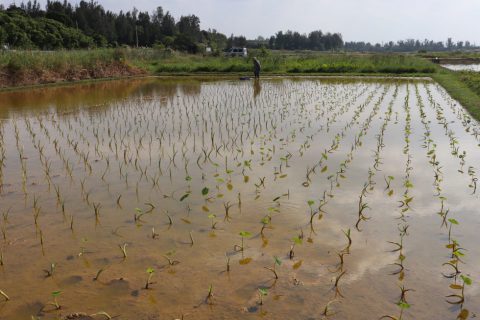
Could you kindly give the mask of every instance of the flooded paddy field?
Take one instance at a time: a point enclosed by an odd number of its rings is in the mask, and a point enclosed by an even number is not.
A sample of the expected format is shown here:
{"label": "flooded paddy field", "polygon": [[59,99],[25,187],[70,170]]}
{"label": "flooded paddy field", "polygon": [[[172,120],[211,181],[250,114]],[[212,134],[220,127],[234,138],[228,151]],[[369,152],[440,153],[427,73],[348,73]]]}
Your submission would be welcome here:
{"label": "flooded paddy field", "polygon": [[446,64],[441,66],[450,70],[457,71],[469,71],[480,72],[480,64]]}
{"label": "flooded paddy field", "polygon": [[468,319],[480,315],[480,221],[478,179],[480,161],[480,125],[435,82],[412,80],[285,79],[256,82],[146,79],[112,82],[0,94],[0,319],[61,319],[79,311],[94,319],[267,319]]}

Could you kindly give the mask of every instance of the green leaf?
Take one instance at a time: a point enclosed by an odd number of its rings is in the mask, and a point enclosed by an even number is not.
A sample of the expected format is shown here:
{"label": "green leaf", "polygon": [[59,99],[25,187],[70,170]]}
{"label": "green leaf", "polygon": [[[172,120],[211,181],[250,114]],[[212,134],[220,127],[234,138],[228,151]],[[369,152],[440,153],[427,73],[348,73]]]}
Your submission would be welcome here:
{"label": "green leaf", "polygon": [[185,194],[180,198],[180,202],[181,202],[187,198],[187,197],[191,194],[187,193]]}
{"label": "green leaf", "polygon": [[462,275],[461,276],[461,277],[463,281],[465,284],[470,286],[471,284],[472,286],[472,281],[469,277]]}
{"label": "green leaf", "polygon": [[250,237],[252,234],[249,232],[245,231],[241,231],[239,234],[241,237],[246,238]]}
{"label": "green leaf", "polygon": [[53,291],[52,294],[53,297],[55,297],[59,296],[62,292],[63,291]]}
{"label": "green leaf", "polygon": [[202,195],[205,196],[209,193],[209,188],[205,187],[202,189]]}
{"label": "green leaf", "polygon": [[315,201],[311,200],[308,200],[307,202],[310,207],[314,205]]}
{"label": "green leaf", "polygon": [[282,261],[276,256],[274,256],[274,260],[276,265],[280,266],[282,263]]}
{"label": "green leaf", "polygon": [[258,290],[261,295],[266,296],[268,295],[268,289],[263,288],[259,288]]}
{"label": "green leaf", "polygon": [[448,220],[451,224],[458,225],[459,225],[459,223],[456,219],[450,218],[452,219],[448,219]]}
{"label": "green leaf", "polygon": [[295,244],[302,244],[302,239],[299,238],[301,237],[296,236],[298,237],[295,237],[291,240],[293,240]]}
{"label": "green leaf", "polygon": [[210,219],[212,219],[216,218],[216,215],[214,214],[209,214],[208,217]]}
{"label": "green leaf", "polygon": [[184,179],[187,181],[191,181],[192,179],[192,177],[188,176]]}
{"label": "green leaf", "polygon": [[149,274],[153,274],[154,273],[154,269],[150,267],[145,271]]}
{"label": "green leaf", "polygon": [[403,301],[401,301],[396,304],[402,309],[409,309],[411,307],[410,304],[407,303]]}

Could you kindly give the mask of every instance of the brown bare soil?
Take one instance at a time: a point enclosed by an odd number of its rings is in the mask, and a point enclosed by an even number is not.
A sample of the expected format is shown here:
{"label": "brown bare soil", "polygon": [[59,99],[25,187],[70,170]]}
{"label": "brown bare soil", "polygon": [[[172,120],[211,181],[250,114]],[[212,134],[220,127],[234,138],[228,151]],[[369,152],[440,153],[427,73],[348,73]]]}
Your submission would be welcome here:
{"label": "brown bare soil", "polygon": [[0,70],[0,88],[25,86],[64,82],[70,82],[82,80],[123,77],[141,75],[145,73],[145,71],[127,64],[116,62],[109,64],[100,64],[100,63],[88,68],[84,68],[76,66],[70,66],[61,70],[10,70],[6,67]]}

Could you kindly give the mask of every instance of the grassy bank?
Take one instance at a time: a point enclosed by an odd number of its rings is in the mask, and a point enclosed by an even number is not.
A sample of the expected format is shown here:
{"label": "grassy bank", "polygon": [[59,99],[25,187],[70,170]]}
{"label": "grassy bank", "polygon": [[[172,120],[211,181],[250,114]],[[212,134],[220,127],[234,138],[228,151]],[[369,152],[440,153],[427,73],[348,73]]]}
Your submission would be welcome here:
{"label": "grassy bank", "polygon": [[100,49],[96,50],[54,51],[0,51],[0,87],[9,87],[53,83],[57,82],[116,77],[134,75],[142,73],[142,70],[131,65],[124,51],[111,49]]}
{"label": "grassy bank", "polygon": [[447,70],[442,70],[432,75],[432,78],[445,88],[451,96],[462,104],[471,114],[475,118],[480,121],[480,74],[472,72],[455,72]]}

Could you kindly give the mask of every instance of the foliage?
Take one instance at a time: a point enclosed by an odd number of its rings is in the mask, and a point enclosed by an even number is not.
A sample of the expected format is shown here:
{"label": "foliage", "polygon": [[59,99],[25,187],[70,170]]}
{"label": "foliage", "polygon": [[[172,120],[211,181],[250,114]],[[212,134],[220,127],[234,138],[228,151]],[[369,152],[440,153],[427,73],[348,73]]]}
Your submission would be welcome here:
{"label": "foliage", "polygon": [[73,28],[70,28],[57,21],[45,18],[32,18],[27,16],[20,11],[14,10],[3,12],[0,11],[0,44],[7,44],[12,47],[19,48],[32,49],[37,48],[45,50],[59,49],[64,48],[68,49],[81,48],[88,48],[94,46],[94,39]]}

